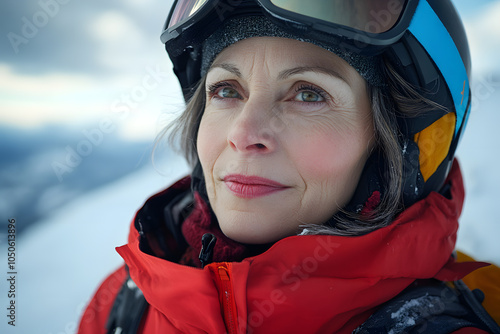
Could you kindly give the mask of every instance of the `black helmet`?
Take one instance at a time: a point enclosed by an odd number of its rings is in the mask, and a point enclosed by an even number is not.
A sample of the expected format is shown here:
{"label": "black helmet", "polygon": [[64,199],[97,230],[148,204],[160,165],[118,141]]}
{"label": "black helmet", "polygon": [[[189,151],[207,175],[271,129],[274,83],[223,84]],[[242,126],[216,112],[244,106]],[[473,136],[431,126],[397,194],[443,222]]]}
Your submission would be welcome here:
{"label": "black helmet", "polygon": [[[161,37],[172,62],[186,99],[191,96],[193,87],[200,81],[204,41],[227,22],[238,17],[263,16],[284,31],[305,40],[339,47],[349,53],[364,56],[384,56],[399,74],[426,98],[444,107],[413,117],[399,117],[398,123],[402,136],[400,143],[404,161],[403,203],[407,206],[441,188],[453,161],[456,147],[465,128],[469,114],[471,97],[469,84],[470,70],[470,57],[468,44],[462,21],[450,0],[357,0],[353,1],[333,0],[218,0],[176,0],[166,21]],[[366,198],[365,193],[360,199],[362,204]]]}

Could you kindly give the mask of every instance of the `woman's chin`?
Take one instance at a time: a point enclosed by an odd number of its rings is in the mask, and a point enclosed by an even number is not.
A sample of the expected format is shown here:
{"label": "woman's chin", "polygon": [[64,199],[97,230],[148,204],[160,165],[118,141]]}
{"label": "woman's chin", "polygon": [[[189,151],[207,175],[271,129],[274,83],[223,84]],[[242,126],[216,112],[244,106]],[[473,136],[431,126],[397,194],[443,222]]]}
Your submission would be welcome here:
{"label": "woman's chin", "polygon": [[296,231],[290,231],[290,233],[284,233],[283,229],[275,228],[280,225],[269,221],[269,217],[261,216],[259,214],[243,213],[240,212],[229,219],[219,219],[219,224],[222,231],[227,237],[235,241],[246,244],[264,244],[271,243],[288,236],[296,234]]}

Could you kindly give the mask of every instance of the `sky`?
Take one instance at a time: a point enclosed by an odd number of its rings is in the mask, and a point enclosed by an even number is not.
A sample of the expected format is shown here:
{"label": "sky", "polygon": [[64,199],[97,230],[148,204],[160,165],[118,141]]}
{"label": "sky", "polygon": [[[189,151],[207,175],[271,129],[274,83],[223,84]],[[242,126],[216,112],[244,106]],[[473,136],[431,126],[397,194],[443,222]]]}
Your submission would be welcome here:
{"label": "sky", "polygon": [[[7,0],[0,3],[0,124],[31,129],[51,124],[61,125],[80,132],[104,119],[110,118],[116,126],[116,134],[124,138],[134,140],[150,140],[182,107],[181,93],[172,71],[168,57],[159,39],[160,32],[172,1],[144,0],[85,0]],[[496,61],[500,46],[500,0],[453,0],[464,20],[471,46],[474,73],[479,76],[492,70],[500,71],[500,63]]]}
{"label": "sky", "polygon": [[151,139],[158,132],[158,128],[172,110],[182,104],[180,91],[171,71],[171,63],[158,37],[170,6],[171,1],[143,0],[107,1],[87,0],[31,0],[19,1],[7,0],[0,3],[0,77],[0,123],[17,127],[34,128],[50,124],[62,125],[80,131],[97,124],[103,119],[111,118],[116,125],[116,133],[128,139]]}

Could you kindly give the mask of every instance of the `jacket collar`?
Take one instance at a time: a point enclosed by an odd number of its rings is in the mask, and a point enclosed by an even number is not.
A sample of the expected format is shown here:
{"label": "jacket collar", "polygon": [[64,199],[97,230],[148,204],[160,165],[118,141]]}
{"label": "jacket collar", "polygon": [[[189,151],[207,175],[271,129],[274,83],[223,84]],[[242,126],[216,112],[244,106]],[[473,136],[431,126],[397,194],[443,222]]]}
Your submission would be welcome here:
{"label": "jacket collar", "polygon": [[[456,264],[451,257],[455,245],[458,220],[463,205],[464,191],[460,170],[455,162],[449,177],[452,186],[450,199],[436,193],[432,193],[403,212],[391,225],[362,236],[352,237],[326,236],[295,236],[280,240],[262,254],[232,263],[232,276],[238,315],[246,332],[251,328],[255,334],[270,328],[278,328],[284,332],[296,332],[296,323],[291,318],[300,316],[310,332],[325,331],[350,332],[362,323],[371,313],[375,307],[392,298],[416,280],[434,278],[447,281],[459,279],[477,267],[466,264]],[[218,296],[210,270],[182,266],[145,253],[139,249],[139,233],[133,224],[128,244],[117,249],[129,268],[131,277],[143,292],[148,302],[170,322],[175,322],[179,330],[189,332],[202,329],[207,332],[224,332],[224,324],[221,316]],[[259,315],[259,326],[251,321]]]}

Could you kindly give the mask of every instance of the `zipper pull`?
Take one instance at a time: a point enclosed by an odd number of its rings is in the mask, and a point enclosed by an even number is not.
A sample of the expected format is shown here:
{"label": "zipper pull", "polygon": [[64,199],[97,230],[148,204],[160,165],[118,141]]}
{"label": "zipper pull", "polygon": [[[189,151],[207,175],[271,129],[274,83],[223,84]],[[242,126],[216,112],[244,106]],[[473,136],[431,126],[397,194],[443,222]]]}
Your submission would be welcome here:
{"label": "zipper pull", "polygon": [[213,258],[213,250],[215,246],[217,239],[213,234],[209,233],[205,233],[202,237],[202,247],[199,255],[199,259],[201,263],[202,268],[206,265],[212,262]]}
{"label": "zipper pull", "polygon": [[220,266],[216,269],[218,269],[219,276],[222,282],[223,281],[229,281],[229,276],[227,268],[223,266]]}

